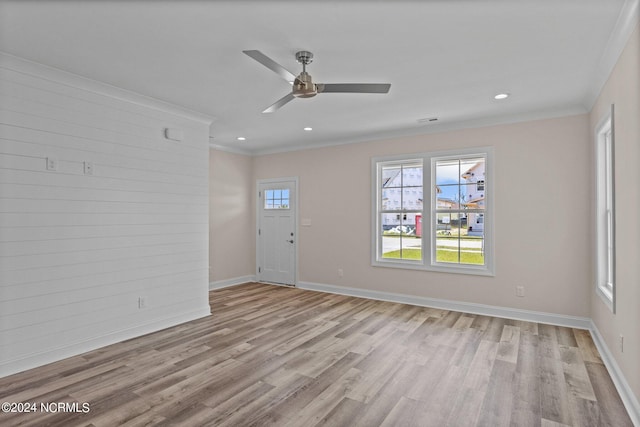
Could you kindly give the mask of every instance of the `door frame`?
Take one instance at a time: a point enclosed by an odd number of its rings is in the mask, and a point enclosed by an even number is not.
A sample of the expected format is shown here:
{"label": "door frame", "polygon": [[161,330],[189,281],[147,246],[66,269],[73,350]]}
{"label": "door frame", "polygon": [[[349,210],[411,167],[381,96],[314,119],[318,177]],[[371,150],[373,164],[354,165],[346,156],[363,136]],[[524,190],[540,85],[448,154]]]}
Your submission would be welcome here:
{"label": "door frame", "polygon": [[[285,182],[294,182],[295,186],[295,200],[294,231],[295,242],[294,249],[294,280],[293,287],[297,287],[298,279],[298,254],[299,232],[299,211],[299,180],[297,176],[286,177],[263,179],[257,179],[256,184],[254,198],[256,205],[256,217],[255,240],[256,251],[255,264],[255,270],[256,280],[260,281],[259,265],[261,257],[258,231],[261,226],[260,222],[261,218],[261,206],[259,194],[260,186],[264,184],[275,184]],[[268,282],[271,284],[278,284]],[[282,286],[288,286],[283,284],[282,284]]]}

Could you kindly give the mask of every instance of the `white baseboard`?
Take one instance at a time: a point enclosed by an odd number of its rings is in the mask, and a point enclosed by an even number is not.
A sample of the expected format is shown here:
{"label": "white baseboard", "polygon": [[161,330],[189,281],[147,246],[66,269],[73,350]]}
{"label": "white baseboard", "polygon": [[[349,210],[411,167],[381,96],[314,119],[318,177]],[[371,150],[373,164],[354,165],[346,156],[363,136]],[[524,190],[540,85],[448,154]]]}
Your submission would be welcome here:
{"label": "white baseboard", "polygon": [[187,312],[122,330],[113,332],[106,335],[52,349],[46,351],[25,356],[18,359],[10,360],[0,364],[0,378],[58,361],[97,349],[103,347],[164,329],[211,315],[210,308],[208,307]]}
{"label": "white baseboard", "polygon": [[254,282],[257,280],[255,275],[246,275],[248,276],[243,276],[222,280],[211,282],[209,284],[209,290],[221,289],[224,288],[250,282]]}
{"label": "white baseboard", "polygon": [[394,293],[322,284],[307,282],[298,282],[298,288],[345,295],[392,302],[457,311],[468,313],[555,325],[590,330],[591,320],[587,318],[540,312],[495,306],[448,300],[423,297]]}
{"label": "white baseboard", "polygon": [[605,341],[593,321],[591,321],[590,331],[594,342],[607,369],[629,415],[635,427],[640,427],[640,404],[615,360]]}

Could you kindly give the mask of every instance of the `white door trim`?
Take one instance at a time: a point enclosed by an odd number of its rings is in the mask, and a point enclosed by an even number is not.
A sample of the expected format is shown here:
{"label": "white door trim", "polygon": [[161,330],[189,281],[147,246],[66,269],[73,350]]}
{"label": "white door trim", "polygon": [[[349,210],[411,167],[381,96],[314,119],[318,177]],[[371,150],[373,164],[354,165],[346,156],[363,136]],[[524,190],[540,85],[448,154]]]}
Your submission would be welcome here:
{"label": "white door trim", "polygon": [[293,177],[286,177],[263,179],[257,179],[256,184],[254,198],[256,202],[256,217],[255,240],[256,251],[255,262],[255,272],[257,281],[260,281],[260,274],[259,269],[260,265],[260,247],[258,239],[258,230],[260,229],[261,207],[259,200],[258,193],[260,190],[260,186],[264,184],[275,184],[285,182],[295,182],[295,200],[294,231],[296,242],[294,249],[294,282],[293,286],[297,288],[298,278],[298,255],[299,231],[298,227],[299,211],[299,180],[297,176]]}

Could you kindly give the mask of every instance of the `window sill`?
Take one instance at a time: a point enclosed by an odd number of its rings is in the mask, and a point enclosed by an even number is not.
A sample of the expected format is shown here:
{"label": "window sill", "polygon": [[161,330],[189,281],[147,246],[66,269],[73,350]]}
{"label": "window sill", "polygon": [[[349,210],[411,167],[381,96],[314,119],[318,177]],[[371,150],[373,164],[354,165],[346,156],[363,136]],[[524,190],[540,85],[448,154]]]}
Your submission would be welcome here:
{"label": "window sill", "polygon": [[462,274],[495,277],[495,272],[487,266],[468,266],[458,265],[452,266],[439,264],[435,265],[432,264],[426,265],[413,261],[403,261],[399,260],[389,261],[376,260],[372,262],[372,267],[379,267],[426,271],[455,274]]}

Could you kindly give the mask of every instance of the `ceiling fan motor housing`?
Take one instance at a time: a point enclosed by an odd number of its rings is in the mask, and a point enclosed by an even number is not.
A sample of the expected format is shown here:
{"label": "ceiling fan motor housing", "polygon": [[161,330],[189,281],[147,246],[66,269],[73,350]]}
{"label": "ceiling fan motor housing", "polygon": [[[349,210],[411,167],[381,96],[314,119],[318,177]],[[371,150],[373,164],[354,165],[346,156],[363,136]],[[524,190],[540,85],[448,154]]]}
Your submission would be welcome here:
{"label": "ceiling fan motor housing", "polygon": [[317,89],[316,85],[312,81],[311,77],[306,71],[302,71],[295,80],[293,86],[293,96],[299,98],[307,98],[315,96],[317,93]]}

